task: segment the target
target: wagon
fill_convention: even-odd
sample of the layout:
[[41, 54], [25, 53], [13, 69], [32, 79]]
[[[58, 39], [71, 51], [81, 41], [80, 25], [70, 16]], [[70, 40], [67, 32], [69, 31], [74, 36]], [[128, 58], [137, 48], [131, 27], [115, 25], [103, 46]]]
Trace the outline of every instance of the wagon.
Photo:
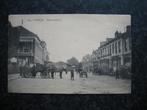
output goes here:
[[80, 75], [81, 78], [86, 77], [87, 78], [88, 77], [87, 72], [83, 71], [81, 71], [79, 75]]

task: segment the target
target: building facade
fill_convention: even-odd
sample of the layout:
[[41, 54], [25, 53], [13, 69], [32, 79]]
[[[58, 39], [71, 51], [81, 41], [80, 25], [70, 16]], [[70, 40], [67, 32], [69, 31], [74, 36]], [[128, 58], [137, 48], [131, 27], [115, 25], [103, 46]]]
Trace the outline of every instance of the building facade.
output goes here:
[[131, 27], [127, 25], [126, 30], [124, 33], [119, 33], [117, 30], [115, 33], [115, 38], [110, 38], [106, 39], [106, 41], [100, 43], [100, 47], [97, 50], [93, 51], [92, 55], [94, 56], [93, 59], [93, 69], [96, 73], [97, 72], [105, 74], [112, 74], [111, 70], [112, 71], [115, 70], [119, 70], [120, 67], [125, 65], [126, 66], [131, 67]]
[[49, 55], [46, 47], [46, 43], [45, 42], [40, 40], [40, 39], [37, 35], [33, 33], [21, 26], [19, 26], [18, 29], [20, 34], [19, 39], [19, 44], [17, 54], [18, 63], [19, 65], [23, 65], [38, 64], [36, 63], [40, 64], [44, 64], [47, 61], [49, 60]]

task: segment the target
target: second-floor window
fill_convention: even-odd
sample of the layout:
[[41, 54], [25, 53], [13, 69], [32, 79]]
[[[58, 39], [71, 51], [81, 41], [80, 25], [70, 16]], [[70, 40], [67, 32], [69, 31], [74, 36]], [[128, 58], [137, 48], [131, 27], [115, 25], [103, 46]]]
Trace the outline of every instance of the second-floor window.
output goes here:
[[114, 55], [114, 44], [112, 44], [112, 52]]
[[118, 41], [118, 46], [119, 54], [121, 52], [121, 48], [120, 41]]
[[21, 52], [31, 52], [33, 48], [32, 46], [32, 42], [20, 42], [18, 51]]
[[111, 54], [111, 44], [110, 46], [110, 56]]
[[24, 51], [25, 52], [30, 52], [30, 49], [25, 48]]
[[129, 40], [125, 39], [125, 51], [128, 51], [128, 47], [127, 49], [128, 45], [128, 41]]
[[115, 52], [117, 55], [117, 41], [115, 44]]

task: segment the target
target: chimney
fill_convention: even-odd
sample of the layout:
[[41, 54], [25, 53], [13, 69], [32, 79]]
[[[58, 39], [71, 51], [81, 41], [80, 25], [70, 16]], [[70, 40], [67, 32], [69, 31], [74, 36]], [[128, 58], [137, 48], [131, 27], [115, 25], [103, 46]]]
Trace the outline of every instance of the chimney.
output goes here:
[[117, 30], [115, 33], [115, 38], [117, 38], [119, 33]]
[[106, 39], [108, 43], [110, 41], [114, 38], [107, 38], [108, 39]]
[[101, 43], [100, 41], [100, 46], [104, 45], [106, 42], [107, 41], [102, 41]]

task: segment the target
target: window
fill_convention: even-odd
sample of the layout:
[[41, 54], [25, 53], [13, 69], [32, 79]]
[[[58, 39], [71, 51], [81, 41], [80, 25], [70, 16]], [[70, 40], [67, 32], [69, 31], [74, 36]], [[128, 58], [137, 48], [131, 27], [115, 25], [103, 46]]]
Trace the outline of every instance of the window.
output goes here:
[[110, 46], [110, 56], [111, 54], [111, 44]]
[[118, 44], [119, 54], [121, 51], [120, 40], [119, 42], [118, 40]]
[[29, 52], [29, 49], [25, 48], [24, 51], [25, 52]]
[[115, 44], [115, 52], [117, 55], [117, 41]]
[[114, 44], [112, 44], [112, 54], [114, 54]]
[[129, 50], [127, 48], [127, 39], [125, 39], [125, 51]]

